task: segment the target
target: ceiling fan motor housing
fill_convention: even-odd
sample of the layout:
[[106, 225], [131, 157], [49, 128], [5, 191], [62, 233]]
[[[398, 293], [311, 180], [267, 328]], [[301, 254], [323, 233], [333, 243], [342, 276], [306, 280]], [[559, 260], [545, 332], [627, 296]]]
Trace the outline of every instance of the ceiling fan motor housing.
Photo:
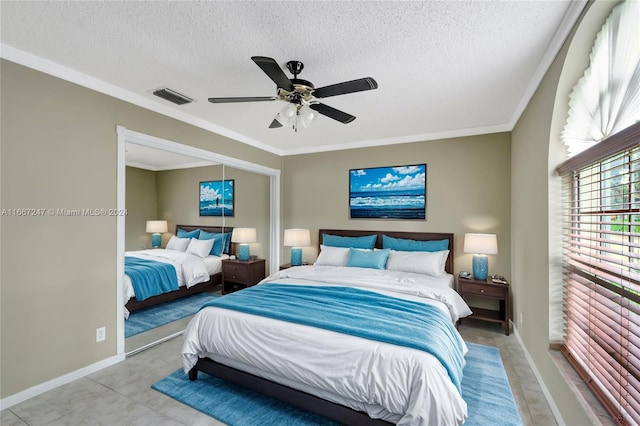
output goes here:
[[297, 75], [300, 74], [304, 67], [303, 63], [299, 61], [289, 61], [286, 63], [287, 69], [295, 76], [291, 81], [295, 87], [295, 91], [291, 93], [289, 97], [289, 101], [293, 103], [300, 104], [301, 99], [310, 100], [312, 91], [315, 87], [310, 81], [302, 79], [297, 78]]

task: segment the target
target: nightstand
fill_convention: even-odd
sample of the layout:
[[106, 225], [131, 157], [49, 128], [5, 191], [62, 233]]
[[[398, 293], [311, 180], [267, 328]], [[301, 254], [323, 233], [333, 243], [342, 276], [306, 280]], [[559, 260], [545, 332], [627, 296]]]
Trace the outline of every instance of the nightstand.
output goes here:
[[503, 324], [505, 334], [509, 336], [509, 319], [510, 315], [509, 306], [509, 284], [500, 284], [485, 280], [466, 279], [458, 278], [458, 293], [465, 299], [466, 296], [482, 297], [499, 301], [499, 310], [494, 310], [469, 306], [474, 313], [467, 318], [473, 318], [486, 321]]
[[255, 285], [260, 281], [265, 278], [265, 259], [257, 259], [246, 261], [242, 261], [235, 259], [226, 259], [222, 261], [222, 294], [226, 294]]

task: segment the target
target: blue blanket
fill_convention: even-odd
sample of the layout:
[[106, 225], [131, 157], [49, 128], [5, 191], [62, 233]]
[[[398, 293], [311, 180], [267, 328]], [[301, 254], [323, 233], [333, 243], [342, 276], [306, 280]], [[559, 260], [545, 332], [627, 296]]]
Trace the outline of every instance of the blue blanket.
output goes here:
[[464, 344], [448, 316], [436, 307], [350, 287], [285, 285], [281, 284], [262, 284], [224, 296], [204, 305], [234, 310], [329, 330], [373, 340], [421, 350], [432, 354], [442, 363], [455, 386], [460, 390], [463, 369], [465, 364], [463, 350]]
[[135, 296], [138, 301], [157, 295], [179, 289], [176, 270], [174, 266], [167, 263], [139, 258], [130, 256], [125, 256], [125, 272], [130, 278], [135, 292]]

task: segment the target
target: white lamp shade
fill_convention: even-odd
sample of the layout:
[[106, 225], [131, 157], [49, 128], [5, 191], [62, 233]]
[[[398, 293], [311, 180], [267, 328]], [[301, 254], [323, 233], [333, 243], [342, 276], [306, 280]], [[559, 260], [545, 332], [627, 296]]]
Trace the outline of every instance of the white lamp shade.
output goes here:
[[276, 118], [280, 123], [284, 125], [291, 125], [296, 116], [296, 105], [289, 103], [283, 107], [279, 113]]
[[234, 228], [232, 233], [232, 237], [231, 241], [235, 243], [252, 243], [257, 241], [256, 233], [256, 228]]
[[478, 254], [498, 254], [497, 245], [497, 236], [494, 234], [488, 234], [466, 233], [464, 241], [464, 252]]
[[298, 247], [309, 246], [311, 245], [310, 232], [308, 229], [286, 229], [284, 232], [284, 246]]
[[317, 117], [317, 115], [316, 111], [312, 110], [307, 104], [300, 109], [299, 114], [302, 123], [304, 128], [308, 127], [314, 122]]
[[149, 233], [164, 233], [168, 232], [168, 230], [167, 221], [163, 220], [150, 220], [146, 222], [146, 232]]

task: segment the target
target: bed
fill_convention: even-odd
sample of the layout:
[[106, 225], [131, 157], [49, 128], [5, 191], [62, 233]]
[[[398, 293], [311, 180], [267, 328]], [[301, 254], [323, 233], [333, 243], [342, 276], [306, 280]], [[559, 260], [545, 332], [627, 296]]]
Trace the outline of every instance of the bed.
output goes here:
[[[233, 253], [235, 244], [230, 242], [228, 250], [224, 250], [220, 256], [209, 256], [203, 259], [201, 265], [195, 264], [193, 259], [178, 258], [172, 250], [156, 249], [129, 252], [125, 252], [125, 276], [123, 282], [123, 295], [125, 306], [124, 312], [127, 319], [130, 312], [206, 291], [221, 284], [221, 260], [227, 258], [229, 253]], [[172, 265], [177, 274], [175, 278], [178, 282], [177, 290], [168, 291], [139, 300], [135, 295], [129, 274], [127, 274], [127, 263], [134, 258], [153, 260]], [[176, 225], [176, 236], [179, 230], [190, 231], [201, 230], [212, 234], [231, 233], [233, 229], [232, 227], [185, 225]]]
[[[460, 393], [461, 374], [467, 349], [454, 324], [472, 312], [453, 288], [453, 234], [320, 229], [320, 255], [314, 265], [288, 268], [272, 274], [258, 285], [216, 300], [212, 306], [204, 307], [191, 321], [185, 332], [182, 353], [184, 371], [195, 381], [200, 371], [255, 390], [348, 425], [400, 425], [462, 424], [466, 418], [467, 407]], [[447, 249], [428, 252], [383, 249], [384, 238], [394, 239], [401, 244], [446, 244]], [[372, 236], [376, 250], [350, 246], [345, 264], [345, 248], [328, 245], [327, 240]], [[434, 276], [423, 274], [422, 267], [436, 265]], [[376, 262], [388, 255], [382, 270], [366, 262]]]

